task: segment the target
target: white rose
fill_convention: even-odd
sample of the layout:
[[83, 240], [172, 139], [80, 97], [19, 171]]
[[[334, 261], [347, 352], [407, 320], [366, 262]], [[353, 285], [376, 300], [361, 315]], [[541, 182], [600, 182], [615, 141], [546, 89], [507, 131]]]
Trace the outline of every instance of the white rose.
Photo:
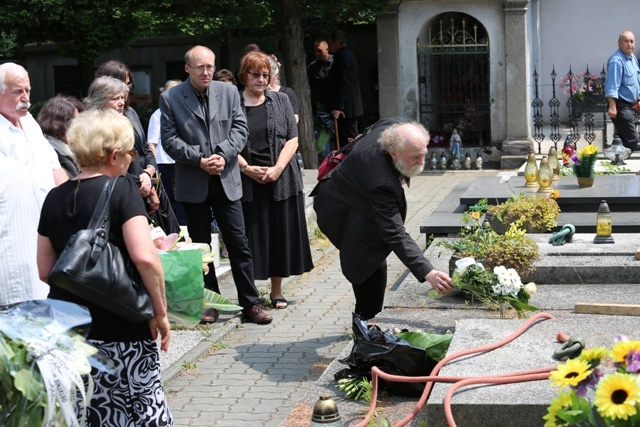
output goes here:
[[533, 282], [529, 282], [524, 286], [524, 290], [527, 295], [532, 295], [536, 293], [537, 292], [537, 288], [535, 283]]

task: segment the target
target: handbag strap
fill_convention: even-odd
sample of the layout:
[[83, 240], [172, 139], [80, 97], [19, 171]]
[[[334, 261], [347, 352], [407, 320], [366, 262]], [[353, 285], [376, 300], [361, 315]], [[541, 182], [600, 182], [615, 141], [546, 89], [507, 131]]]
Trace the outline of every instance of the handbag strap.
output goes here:
[[96, 229], [101, 228], [105, 230], [106, 236], [109, 236], [110, 220], [110, 213], [109, 211], [111, 194], [119, 176], [111, 177], [104, 185], [101, 194], [95, 207], [87, 229]]

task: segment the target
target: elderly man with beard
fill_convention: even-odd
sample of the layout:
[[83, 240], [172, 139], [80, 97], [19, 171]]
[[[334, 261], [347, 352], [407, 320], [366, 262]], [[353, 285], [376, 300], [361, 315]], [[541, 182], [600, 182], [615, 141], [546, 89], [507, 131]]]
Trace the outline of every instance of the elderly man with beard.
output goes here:
[[339, 250], [342, 272], [352, 285], [356, 300], [355, 313], [366, 319], [371, 319], [382, 310], [387, 281], [386, 257], [393, 251], [419, 281], [428, 281], [431, 286], [442, 295], [450, 291], [453, 284], [448, 274], [434, 269], [430, 262], [424, 257], [422, 251], [405, 229], [404, 222], [407, 212], [407, 205], [402, 183], [409, 185], [409, 178], [423, 171], [429, 136], [425, 128], [417, 123], [409, 123], [397, 118], [381, 120], [367, 129], [351, 153], [316, 186], [312, 193], [319, 228]]

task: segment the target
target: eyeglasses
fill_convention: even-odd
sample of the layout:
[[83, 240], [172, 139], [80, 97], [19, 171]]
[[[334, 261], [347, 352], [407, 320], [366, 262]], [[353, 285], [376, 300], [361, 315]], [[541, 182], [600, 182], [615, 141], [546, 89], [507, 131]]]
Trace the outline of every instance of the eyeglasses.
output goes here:
[[138, 153], [136, 149], [132, 149], [127, 151], [126, 152], [131, 156], [132, 160], [136, 159], [138, 155]]
[[215, 70], [215, 66], [209, 65], [205, 66], [201, 65], [194, 67], [186, 63], [187, 67], [188, 67], [194, 70], [199, 74], [202, 74], [205, 70], [209, 73], [213, 73]]
[[261, 75], [264, 79], [268, 79], [270, 77], [270, 73], [259, 73], [251, 72], [247, 71], [247, 73], [257, 79], [261, 77]]

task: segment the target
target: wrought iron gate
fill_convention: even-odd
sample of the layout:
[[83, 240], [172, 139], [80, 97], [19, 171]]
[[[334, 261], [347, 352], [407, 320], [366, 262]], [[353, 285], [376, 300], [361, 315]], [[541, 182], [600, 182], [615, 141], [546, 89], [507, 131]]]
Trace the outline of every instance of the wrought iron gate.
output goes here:
[[432, 136], [442, 136], [447, 142], [454, 127], [462, 134], [463, 144], [481, 144], [491, 142], [489, 79], [489, 43], [486, 31], [483, 25], [469, 15], [458, 13], [449, 13], [441, 16], [440, 20], [434, 19], [434, 24], [428, 29], [428, 43], [418, 43], [419, 91], [419, 103], [420, 121], [431, 132]]

